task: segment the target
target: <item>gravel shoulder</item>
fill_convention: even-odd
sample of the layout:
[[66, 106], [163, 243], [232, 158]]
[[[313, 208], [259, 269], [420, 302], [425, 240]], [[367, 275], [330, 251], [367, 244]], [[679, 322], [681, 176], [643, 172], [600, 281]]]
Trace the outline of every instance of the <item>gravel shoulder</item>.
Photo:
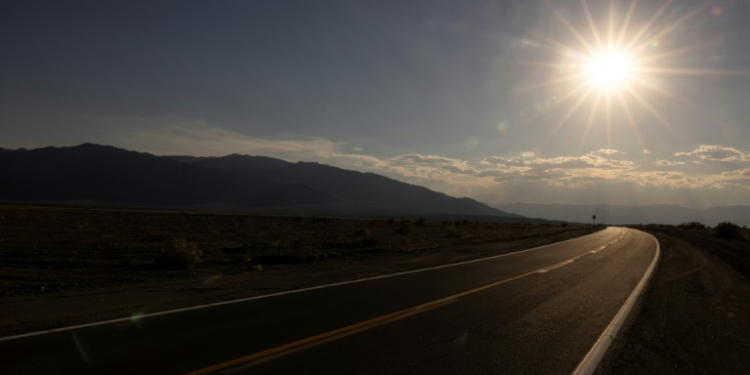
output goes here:
[[[610, 350], [596, 374], [750, 374], [750, 357], [747, 352], [750, 347], [750, 284], [746, 275], [737, 270], [743, 269], [740, 259], [748, 259], [748, 242], [720, 240], [701, 234], [671, 229], [647, 230], [655, 235], [661, 244], [662, 256], [659, 268], [638, 316]], [[730, 264], [726, 263], [726, 252], [733, 252], [735, 261]]]

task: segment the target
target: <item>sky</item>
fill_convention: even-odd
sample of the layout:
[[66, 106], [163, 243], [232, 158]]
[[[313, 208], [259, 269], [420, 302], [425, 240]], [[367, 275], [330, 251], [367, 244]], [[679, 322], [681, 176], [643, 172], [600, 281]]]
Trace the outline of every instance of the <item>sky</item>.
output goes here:
[[[235, 153], [276, 157], [291, 161], [313, 161], [386, 176], [457, 196], [468, 196], [486, 203], [633, 204], [675, 204], [691, 207], [750, 204], [750, 37], [750, 2], [737, 0], [627, 1], [358, 1], [222, 1], [39, 1], [5, 2], [0, 5], [0, 147], [13, 149], [98, 143], [162, 155], [220, 156]], [[606, 60], [595, 79], [590, 66], [605, 51], [626, 51], [629, 58], [625, 78], [612, 79], [620, 60]]]

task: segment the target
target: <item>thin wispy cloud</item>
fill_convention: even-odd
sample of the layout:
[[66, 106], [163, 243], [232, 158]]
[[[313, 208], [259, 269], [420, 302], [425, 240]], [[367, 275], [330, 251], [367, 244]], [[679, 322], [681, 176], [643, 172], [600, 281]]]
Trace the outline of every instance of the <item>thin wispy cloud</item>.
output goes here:
[[[739, 194], [750, 189], [750, 167], [737, 168], [738, 163], [743, 164], [750, 160], [748, 155], [734, 148], [711, 145], [703, 145], [674, 154], [674, 159], [650, 159], [650, 155], [638, 152], [632, 154], [614, 149], [599, 149], [578, 155], [542, 156], [530, 151], [509, 155], [469, 159], [413, 153], [384, 158], [368, 154], [354, 145], [321, 138], [297, 135], [281, 135], [272, 139], [252, 137], [211, 125], [204, 121], [191, 121], [182, 119], [149, 120], [149, 126], [121, 136], [119, 146], [162, 155], [186, 155], [219, 156], [235, 153], [276, 157], [289, 161], [313, 161], [348, 169], [381, 174], [406, 182], [420, 184], [452, 195], [472, 197], [486, 202], [505, 203], [518, 200], [518, 192], [513, 197], [507, 192], [521, 190], [526, 194], [550, 195], [563, 190], [568, 195], [586, 196], [587, 192], [602, 186], [615, 192], [634, 190], [654, 191], [654, 196], [669, 196], [668, 190], [697, 189], [715, 194], [714, 204], [750, 201], [746, 198], [739, 198]], [[627, 197], [620, 192], [619, 203], [627, 204]]]
[[680, 152], [673, 154], [676, 156], [691, 156], [696, 157], [702, 160], [719, 161], [728, 161], [735, 162], [739, 161], [744, 162], [750, 162], [750, 153], [745, 153], [735, 148], [715, 145], [701, 145], [697, 148], [688, 152]]

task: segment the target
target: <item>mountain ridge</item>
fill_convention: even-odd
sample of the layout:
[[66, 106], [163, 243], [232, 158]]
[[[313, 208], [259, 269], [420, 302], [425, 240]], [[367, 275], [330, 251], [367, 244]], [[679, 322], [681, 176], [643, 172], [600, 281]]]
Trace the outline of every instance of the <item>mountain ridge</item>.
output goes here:
[[76, 146], [66, 147], [49, 147], [11, 152], [0, 152], [0, 201], [88, 201], [100, 204], [111, 204], [198, 207], [226, 206], [256, 212], [272, 212], [305, 214], [358, 216], [376, 214], [387, 215], [391, 212], [414, 216], [454, 215], [483, 216], [506, 219], [523, 219], [519, 216], [506, 213], [469, 198], [457, 198], [419, 186], [400, 182], [381, 175], [347, 170], [314, 162], [290, 162], [269, 157], [233, 154], [221, 157], [160, 156], [103, 145], [87, 143]]

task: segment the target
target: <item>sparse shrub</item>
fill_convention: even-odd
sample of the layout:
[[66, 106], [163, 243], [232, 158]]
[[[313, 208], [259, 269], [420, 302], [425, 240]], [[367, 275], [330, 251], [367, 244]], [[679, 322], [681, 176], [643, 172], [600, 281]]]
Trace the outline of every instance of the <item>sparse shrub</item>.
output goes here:
[[314, 216], [311, 219], [311, 224], [315, 225], [316, 224], [319, 222], [325, 225], [329, 223], [330, 219], [326, 217], [322, 217]]
[[357, 229], [354, 233], [354, 238], [368, 237], [371, 235], [371, 231], [367, 228], [359, 228], [361, 229]]
[[201, 261], [202, 252], [198, 249], [196, 244], [183, 239], [175, 239], [172, 248], [166, 250], [162, 250], [156, 257], [156, 264], [164, 268], [179, 269], [192, 269]]
[[377, 225], [377, 221], [375, 220], [370, 220], [368, 223], [368, 227], [371, 228], [375, 227]]
[[424, 227], [426, 222], [426, 218], [423, 217], [419, 217], [415, 222], [415, 226], [419, 228], [420, 228]]
[[378, 246], [381, 244], [381, 240], [378, 239], [371, 236], [367, 236], [361, 238], [357, 241], [353, 245], [357, 247], [373, 247]]
[[391, 225], [394, 224], [394, 219], [390, 218], [387, 220], [387, 224]]
[[401, 223], [404, 225], [401, 225], [397, 228], [394, 230], [394, 234], [401, 235], [405, 236], [411, 234], [412, 230], [412, 226], [407, 224], [406, 224]]
[[462, 237], [461, 233], [457, 230], [452, 229], [448, 229], [445, 234], [445, 237], [448, 238], [460, 238]]
[[564, 222], [559, 225], [564, 228], [568, 227], [568, 223], [566, 222]]
[[462, 222], [461, 221], [461, 220], [456, 219], [454, 223], [455, 226], [460, 226]]
[[689, 230], [703, 230], [707, 229], [707, 226], [699, 222], [695, 221], [694, 221], [683, 223], [679, 225], [678, 224], [678, 228]]
[[734, 238], [739, 236], [741, 228], [737, 225], [730, 222], [721, 222], [715, 227], [716, 235], [721, 238]]
[[204, 263], [223, 263], [227, 261], [225, 253], [220, 249], [214, 249], [203, 252], [203, 257], [201, 261]]
[[129, 258], [123, 259], [121, 260], [121, 264], [126, 267], [129, 268], [135, 268], [140, 267], [141, 263], [137, 258], [131, 257], [127, 257]]

